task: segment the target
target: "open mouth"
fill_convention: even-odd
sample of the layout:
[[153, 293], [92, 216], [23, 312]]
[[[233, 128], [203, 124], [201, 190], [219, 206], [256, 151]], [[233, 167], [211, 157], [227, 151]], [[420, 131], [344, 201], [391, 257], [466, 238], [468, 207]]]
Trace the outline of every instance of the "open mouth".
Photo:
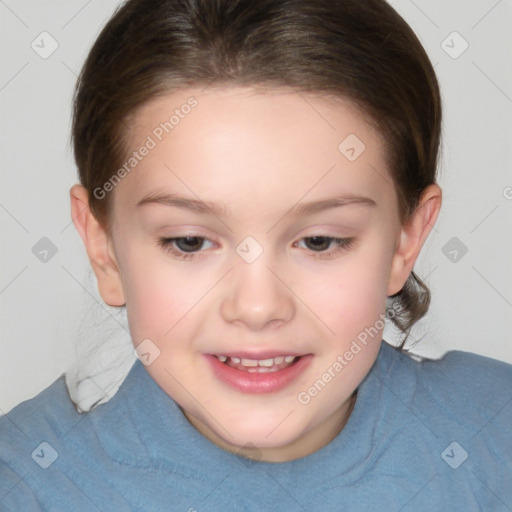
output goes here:
[[218, 360], [228, 366], [251, 373], [270, 373], [285, 369], [292, 366], [297, 363], [302, 356], [296, 356], [292, 355], [284, 356], [280, 356], [264, 359], [250, 359], [235, 357], [230, 357], [223, 355], [214, 355]]
[[245, 393], [264, 393], [277, 392], [289, 385], [305, 371], [313, 359], [313, 354], [301, 354], [303, 355], [281, 353], [277, 355], [268, 352], [258, 354], [261, 359], [251, 359], [249, 354], [205, 354], [206, 359], [209, 363], [214, 375], [221, 381], [238, 391]]

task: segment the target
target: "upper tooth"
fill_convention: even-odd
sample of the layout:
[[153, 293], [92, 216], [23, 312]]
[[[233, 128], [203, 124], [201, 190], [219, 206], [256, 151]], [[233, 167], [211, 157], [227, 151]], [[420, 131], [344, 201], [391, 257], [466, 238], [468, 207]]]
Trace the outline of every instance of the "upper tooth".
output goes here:
[[[244, 359], [243, 360], [242, 358], [241, 363], [244, 366], [253, 367], [258, 366], [258, 360]], [[233, 362], [235, 358], [233, 358]]]
[[[261, 360], [255, 360], [251, 359], [234, 357], [230, 357], [231, 362], [235, 364], [241, 364], [247, 367], [264, 367], [269, 368], [275, 365], [278, 365], [284, 362], [291, 363], [297, 356], [278, 356], [278, 357]], [[226, 356], [217, 356], [221, 362], [224, 362], [229, 358]]]

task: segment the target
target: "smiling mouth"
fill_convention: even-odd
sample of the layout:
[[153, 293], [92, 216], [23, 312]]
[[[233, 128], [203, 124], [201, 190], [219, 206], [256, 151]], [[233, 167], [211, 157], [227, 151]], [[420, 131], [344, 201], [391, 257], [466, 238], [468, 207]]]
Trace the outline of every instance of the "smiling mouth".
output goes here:
[[267, 373], [274, 372], [285, 369], [292, 366], [298, 362], [302, 356], [296, 356], [292, 355], [284, 356], [280, 356], [264, 359], [251, 359], [235, 357], [231, 357], [222, 355], [214, 355], [218, 360], [228, 366], [250, 373]]

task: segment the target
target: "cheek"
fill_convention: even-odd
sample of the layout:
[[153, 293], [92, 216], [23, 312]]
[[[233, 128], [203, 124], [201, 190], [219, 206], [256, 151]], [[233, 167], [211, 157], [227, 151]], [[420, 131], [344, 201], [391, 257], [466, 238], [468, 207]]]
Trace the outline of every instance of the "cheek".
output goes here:
[[384, 311], [387, 286], [386, 278], [390, 263], [390, 259], [386, 251], [381, 247], [369, 247], [365, 250], [358, 251], [349, 257], [340, 259], [339, 265], [333, 266], [331, 271], [316, 274], [309, 287], [309, 291], [305, 293], [311, 300], [311, 309], [317, 313], [320, 318], [339, 339], [350, 340], [356, 337], [361, 331], [374, 325]]
[[133, 339], [135, 343], [140, 339], [148, 338], [165, 339], [192, 306], [196, 299], [193, 288], [183, 274], [176, 270], [176, 265], [172, 270], [170, 265], [166, 265], [165, 258], [156, 258], [154, 254], [145, 261], [143, 254], [139, 254], [135, 259], [126, 261], [125, 273], [128, 281], [125, 285], [126, 304], [127, 314]]

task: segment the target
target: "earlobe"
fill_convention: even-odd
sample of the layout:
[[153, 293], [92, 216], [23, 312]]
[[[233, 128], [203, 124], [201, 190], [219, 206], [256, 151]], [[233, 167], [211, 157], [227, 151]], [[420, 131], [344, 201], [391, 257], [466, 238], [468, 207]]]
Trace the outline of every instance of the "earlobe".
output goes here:
[[120, 272], [115, 257], [111, 240], [103, 227], [89, 209], [88, 194], [86, 188], [81, 185], [75, 185], [70, 189], [71, 211], [72, 220], [84, 244], [92, 267], [97, 279], [99, 292], [105, 303], [111, 306], [123, 306], [125, 301]]
[[439, 186], [434, 184], [427, 187], [423, 192], [417, 207], [412, 215], [406, 225], [402, 226], [398, 243], [393, 258], [388, 286], [387, 295], [391, 296], [399, 292], [403, 287], [407, 279], [413, 270], [414, 265], [418, 257], [422, 247], [438, 217], [442, 200], [442, 192]]

